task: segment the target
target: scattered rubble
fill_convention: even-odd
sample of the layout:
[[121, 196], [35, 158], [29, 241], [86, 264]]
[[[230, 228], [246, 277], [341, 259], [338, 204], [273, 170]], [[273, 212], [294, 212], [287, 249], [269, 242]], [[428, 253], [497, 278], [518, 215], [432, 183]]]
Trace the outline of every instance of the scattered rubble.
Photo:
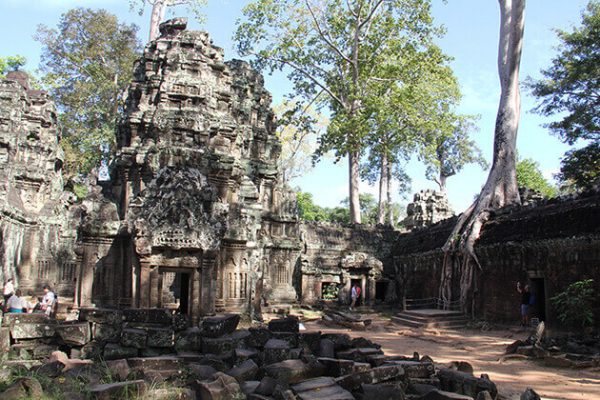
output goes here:
[[[104, 399], [137, 397], [192, 399], [306, 400], [441, 399], [497, 399], [496, 385], [485, 375], [475, 376], [471, 364], [456, 361], [448, 368], [438, 368], [430, 357], [415, 353], [411, 356], [386, 356], [379, 345], [365, 338], [354, 338], [342, 333], [301, 332], [299, 320], [293, 317], [271, 320], [268, 324], [238, 330], [239, 315], [228, 314], [205, 318], [196, 326], [184, 328], [178, 315], [159, 309], [113, 310], [83, 309], [78, 321], [58, 322], [39, 315], [8, 315], [2, 320], [4, 372], [2, 380], [12, 382], [1, 394], [0, 398], [39, 397], [49, 391], [48, 382], [54, 382], [62, 393], [75, 394], [85, 385], [83, 398]], [[39, 382], [35, 377], [45, 377]]]

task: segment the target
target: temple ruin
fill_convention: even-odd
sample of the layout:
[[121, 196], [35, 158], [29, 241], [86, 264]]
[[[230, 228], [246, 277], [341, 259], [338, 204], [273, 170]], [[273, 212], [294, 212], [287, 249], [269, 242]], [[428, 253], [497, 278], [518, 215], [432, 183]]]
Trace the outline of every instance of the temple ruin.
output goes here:
[[[294, 193], [281, 183], [277, 162], [280, 152], [270, 94], [265, 90], [262, 76], [241, 60], [224, 61], [223, 50], [213, 45], [208, 34], [186, 30], [186, 20], [176, 19], [163, 23], [160, 37], [146, 46], [128, 91], [125, 112], [118, 127], [116, 156], [110, 165], [110, 181], [99, 181], [91, 173], [87, 197], [79, 202], [64, 188], [61, 173], [63, 161], [54, 105], [44, 92], [30, 89], [24, 73], [12, 72], [0, 84], [0, 198], [1, 260], [0, 281], [13, 277], [24, 292], [40, 292], [42, 285], [51, 285], [59, 295], [62, 311], [90, 308], [162, 308], [178, 310], [196, 324], [202, 316], [223, 312], [245, 312], [258, 316], [262, 307], [280, 308], [299, 303], [311, 305], [326, 300], [347, 302], [352, 283], [361, 285], [366, 305], [381, 302], [400, 305], [403, 298], [437, 297], [443, 254], [440, 250], [454, 222], [445, 197], [429, 190], [416, 195], [406, 223], [415, 231], [402, 233], [389, 227], [352, 226], [299, 222]], [[596, 277], [596, 285], [600, 285], [598, 273], [600, 226], [598, 193], [586, 197], [545, 202], [538, 199], [525, 207], [499, 211], [485, 227], [477, 249], [484, 268], [474, 302], [479, 316], [510, 320], [514, 300], [505, 296], [516, 280], [532, 279], [547, 298], [581, 275]]]

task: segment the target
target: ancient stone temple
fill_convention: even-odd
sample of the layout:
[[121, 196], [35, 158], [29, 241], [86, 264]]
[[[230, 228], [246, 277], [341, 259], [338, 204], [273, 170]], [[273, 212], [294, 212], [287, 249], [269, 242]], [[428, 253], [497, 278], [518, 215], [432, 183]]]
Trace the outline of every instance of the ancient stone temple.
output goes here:
[[403, 222], [404, 226], [408, 229], [423, 228], [452, 217], [454, 214], [449, 204], [446, 193], [427, 189], [429, 190], [422, 190], [414, 195], [413, 202], [407, 205], [407, 215]]
[[277, 160], [280, 153], [280, 145], [275, 135], [274, 115], [270, 108], [271, 96], [264, 88], [262, 77], [242, 61], [223, 62], [223, 50], [213, 45], [207, 33], [186, 31], [184, 20], [176, 19], [162, 25], [160, 37], [148, 45], [135, 70], [135, 76], [128, 93], [126, 111], [118, 133], [118, 154], [111, 167], [111, 185], [103, 194], [97, 193], [83, 230], [83, 268], [90, 284], [82, 284], [82, 305], [101, 305], [147, 307], [173, 306], [196, 317], [221, 310], [242, 310], [247, 307], [258, 280], [263, 277], [264, 290], [276, 301], [295, 301], [296, 294], [291, 284], [293, 271], [292, 255], [299, 247], [295, 197], [278, 182]]
[[63, 190], [62, 169], [63, 157], [59, 142], [55, 107], [46, 92], [30, 89], [27, 74], [21, 72], [10, 72], [5, 80], [0, 83], [0, 258], [1, 265], [0, 278], [2, 282], [12, 277], [25, 293], [30, 290], [40, 289], [40, 281], [51, 280], [56, 283], [59, 292], [73, 293], [76, 261], [66, 249], [75, 241], [76, 231], [68, 221], [69, 216], [76, 220], [76, 215], [69, 215], [66, 208], [72, 199]]

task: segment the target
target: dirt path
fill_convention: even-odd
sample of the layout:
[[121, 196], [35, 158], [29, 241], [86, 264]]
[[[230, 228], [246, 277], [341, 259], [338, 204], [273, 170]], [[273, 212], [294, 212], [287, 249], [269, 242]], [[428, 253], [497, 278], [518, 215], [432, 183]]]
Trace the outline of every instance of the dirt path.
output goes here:
[[412, 355], [416, 350], [421, 355], [429, 355], [439, 366], [454, 361], [467, 361], [473, 366], [476, 375], [486, 372], [496, 384], [501, 394], [507, 399], [519, 399], [520, 394], [528, 387], [532, 388], [545, 399], [590, 400], [600, 400], [600, 369], [590, 369], [584, 370], [549, 368], [535, 362], [526, 360], [514, 360], [498, 361], [503, 354], [506, 346], [517, 339], [526, 339], [527, 333], [508, 330], [496, 330], [485, 332], [474, 330], [446, 331], [424, 330], [405, 328], [391, 323], [387, 320], [374, 318], [373, 328], [364, 332], [333, 328], [322, 325], [318, 322], [305, 323], [307, 330], [319, 330], [323, 332], [335, 332], [346, 333], [354, 337], [362, 336], [382, 345], [385, 355]]

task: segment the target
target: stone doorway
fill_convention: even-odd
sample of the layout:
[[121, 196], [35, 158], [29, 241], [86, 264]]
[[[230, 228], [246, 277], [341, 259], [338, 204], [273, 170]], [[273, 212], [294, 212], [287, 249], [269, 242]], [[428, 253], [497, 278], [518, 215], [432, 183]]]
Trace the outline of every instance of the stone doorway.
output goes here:
[[355, 284], [359, 286], [361, 290], [360, 296], [356, 303], [356, 306], [363, 305], [364, 305], [364, 301], [366, 293], [363, 286], [363, 279], [351, 279], [350, 295], [350, 299], [349, 299], [351, 302], [351, 291]]
[[375, 300], [381, 302], [385, 301], [386, 294], [388, 290], [389, 282], [390, 281], [377, 281], [375, 287]]
[[546, 321], [546, 313], [545, 278], [530, 278], [531, 286], [531, 294], [533, 301], [530, 307], [530, 317], [539, 318], [540, 321]]
[[161, 293], [159, 307], [174, 309], [183, 314], [190, 315], [191, 293], [191, 273], [186, 270], [167, 268], [160, 268], [159, 273], [159, 293]]

